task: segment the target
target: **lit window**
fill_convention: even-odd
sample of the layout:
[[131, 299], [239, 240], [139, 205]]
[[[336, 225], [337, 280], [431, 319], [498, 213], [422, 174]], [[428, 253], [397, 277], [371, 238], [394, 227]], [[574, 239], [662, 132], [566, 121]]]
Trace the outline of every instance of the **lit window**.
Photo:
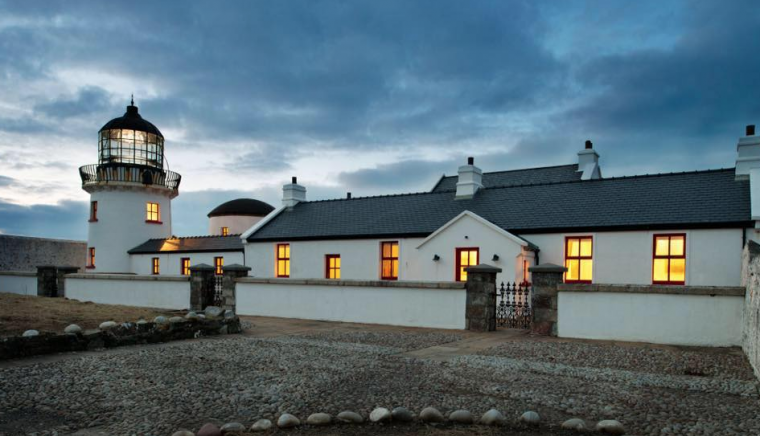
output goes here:
[[527, 260], [523, 260], [523, 283], [529, 283], [530, 281], [530, 271], [529, 273], [530, 262]]
[[290, 244], [276, 244], [276, 277], [281, 278], [288, 278], [290, 275]]
[[181, 265], [180, 267], [181, 275], [190, 275], [190, 258], [181, 258]]
[[89, 247], [88, 250], [87, 268], [95, 268], [95, 248], [93, 247]]
[[221, 227], [221, 235], [224, 236], [228, 236], [229, 232], [229, 228], [227, 227]]
[[91, 201], [90, 216], [89, 222], [94, 222], [98, 221], [97, 214], [98, 202], [96, 201]]
[[151, 222], [160, 222], [160, 207], [158, 203], [147, 202], [146, 205], [146, 221]]
[[686, 234], [675, 234], [671, 235], [654, 235], [653, 265], [653, 284], [685, 284], [685, 265], [686, 259], [685, 244]]
[[152, 273], [153, 275], [157, 275], [160, 274], [160, 262], [158, 257], [154, 257], [153, 259], [152, 257]]
[[565, 241], [565, 266], [568, 270], [565, 274], [565, 282], [572, 283], [591, 283], [593, 270], [593, 240], [591, 236], [584, 236], [580, 237], [567, 237]]
[[325, 255], [326, 261], [326, 271], [325, 278], [330, 279], [341, 279], [341, 260], [340, 255]]
[[471, 266], [474, 266], [478, 264], [479, 252], [479, 248], [456, 248], [456, 262], [455, 281], [464, 282], [467, 280], [467, 273], [465, 269]]
[[399, 253], [399, 245], [397, 241], [381, 242], [381, 280], [398, 280]]
[[222, 275], [223, 273], [223, 268], [224, 262], [223, 257], [215, 257], [214, 259], [215, 273], [217, 275]]

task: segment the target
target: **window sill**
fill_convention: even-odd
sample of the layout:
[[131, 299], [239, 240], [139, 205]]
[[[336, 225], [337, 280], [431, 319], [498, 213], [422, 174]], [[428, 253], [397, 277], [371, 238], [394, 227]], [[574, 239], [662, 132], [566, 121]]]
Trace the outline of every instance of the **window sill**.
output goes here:
[[657, 281], [651, 283], [654, 285], [674, 286], [685, 286], [685, 282], [655, 282]]
[[395, 278], [381, 277], [381, 280], [384, 281], [398, 281], [398, 279], [397, 277]]
[[291, 278], [288, 276], [276, 276], [276, 278]]
[[91, 219], [89, 220], [87, 221], [91, 223], [95, 222], [98, 222], [98, 219]]
[[145, 220], [145, 223], [152, 224], [163, 224], [162, 221], [155, 221], [149, 220]]
[[95, 266], [93, 265], [88, 265], [84, 268], [89, 269], [95, 269]]
[[594, 283], [590, 280], [565, 280], [564, 283], [569, 284], [591, 284]]

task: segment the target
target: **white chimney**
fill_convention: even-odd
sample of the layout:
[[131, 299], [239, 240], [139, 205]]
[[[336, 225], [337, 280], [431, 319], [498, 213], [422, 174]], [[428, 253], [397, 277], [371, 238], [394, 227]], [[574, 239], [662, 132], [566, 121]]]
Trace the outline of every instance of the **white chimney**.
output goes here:
[[461, 166], [458, 169], [458, 181], [456, 185], [456, 199], [469, 199], [473, 198], [478, 189], [483, 188], [482, 181], [482, 170], [474, 165], [474, 158], [469, 156], [467, 165]]
[[746, 180], [749, 178], [750, 170], [754, 168], [760, 168], [760, 136], [755, 136], [755, 125], [747, 125], [745, 132], [746, 136], [739, 139], [737, 146], [737, 156], [735, 168], [735, 178], [738, 180]]
[[578, 152], [578, 172], [582, 172], [581, 180], [601, 179], [601, 172], [598, 161], [599, 161], [599, 156], [593, 148], [593, 144], [589, 139], [585, 143], [585, 149]]
[[297, 177], [292, 177], [292, 182], [283, 186], [283, 195], [282, 202], [283, 206], [290, 208], [294, 207], [297, 203], [302, 201], [306, 201], [306, 187], [297, 184]]

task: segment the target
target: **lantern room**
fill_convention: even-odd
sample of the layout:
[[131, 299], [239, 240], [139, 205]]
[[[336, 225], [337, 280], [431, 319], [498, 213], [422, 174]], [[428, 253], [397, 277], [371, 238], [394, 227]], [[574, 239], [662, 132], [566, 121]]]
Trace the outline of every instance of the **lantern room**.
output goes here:
[[109, 164], [146, 166], [155, 168], [163, 169], [164, 151], [164, 137], [155, 125], [142, 118], [132, 100], [125, 113], [122, 117], [114, 118], [103, 126], [99, 132], [99, 165], [109, 165]]

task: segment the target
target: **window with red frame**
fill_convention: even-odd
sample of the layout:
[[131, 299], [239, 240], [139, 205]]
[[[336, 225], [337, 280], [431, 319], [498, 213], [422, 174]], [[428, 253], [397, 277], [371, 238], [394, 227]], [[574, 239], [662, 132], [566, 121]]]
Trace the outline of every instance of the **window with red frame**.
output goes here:
[[479, 248], [456, 248], [456, 260], [455, 281], [464, 282], [467, 280], [467, 272], [465, 269], [471, 266], [475, 266], [478, 264], [479, 254]]
[[158, 203], [148, 202], [146, 204], [146, 222], [156, 223], [160, 223], [160, 206]]
[[325, 255], [325, 268], [326, 266], [325, 274], [325, 278], [330, 279], [341, 279], [341, 260], [340, 255]]
[[160, 274], [160, 261], [158, 257], [154, 257], [153, 259], [152, 257], [152, 275], [156, 275]]
[[214, 259], [215, 273], [217, 275], [222, 275], [223, 273], [224, 260], [223, 257], [215, 257]]
[[91, 201], [90, 216], [89, 222], [94, 222], [98, 221], [97, 215], [98, 207], [98, 202], [96, 201]]
[[662, 234], [660, 235], [654, 235], [653, 260], [653, 271], [652, 278], [653, 284], [666, 284], [681, 285], [685, 284], [685, 276], [686, 254], [685, 248], [686, 234]]
[[593, 238], [590, 236], [584, 236], [574, 237], [566, 237], [565, 242], [565, 266], [568, 270], [565, 274], [565, 282], [570, 283], [591, 283], [593, 274]]
[[93, 247], [89, 247], [88, 250], [87, 268], [95, 268], [95, 248]]
[[384, 242], [381, 242], [381, 280], [398, 280], [399, 254], [399, 245], [398, 241], [388, 241]]
[[190, 258], [181, 258], [181, 263], [180, 267], [181, 275], [186, 275], [184, 276], [190, 275]]

